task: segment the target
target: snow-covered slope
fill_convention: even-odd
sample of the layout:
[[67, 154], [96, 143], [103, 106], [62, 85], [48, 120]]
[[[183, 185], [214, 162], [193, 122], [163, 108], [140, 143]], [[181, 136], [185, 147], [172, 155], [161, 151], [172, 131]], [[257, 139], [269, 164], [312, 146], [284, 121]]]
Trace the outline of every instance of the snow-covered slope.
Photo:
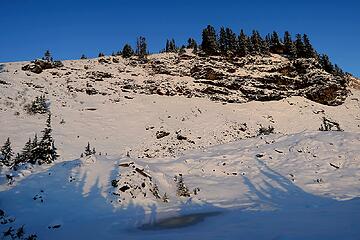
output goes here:
[[[117, 237], [125, 237], [129, 239], [142, 239], [145, 235], [150, 239], [166, 239], [170, 237], [179, 238], [183, 235], [175, 227], [188, 224], [195, 224], [184, 232], [191, 238], [202, 236], [211, 239], [224, 238], [236, 238], [240, 231], [245, 238], [268, 239], [268, 235], [282, 239], [328, 239], [356, 239], [360, 232], [354, 225], [360, 214], [359, 199], [352, 199], [360, 195], [360, 171], [359, 167], [360, 143], [359, 134], [330, 132], [328, 133], [301, 133], [288, 136], [271, 136], [236, 142], [191, 152], [175, 159], [159, 159], [150, 162], [125, 158], [118, 159], [102, 156], [92, 157], [60, 163], [40, 169], [33, 169], [35, 173], [28, 176], [19, 177], [13, 186], [4, 186], [0, 193], [1, 207], [17, 219], [11, 225], [19, 226], [24, 223], [28, 232], [36, 232], [41, 239], [113, 239]], [[183, 175], [184, 183], [191, 192], [191, 197], [180, 197], [176, 195], [177, 187], [174, 176]], [[166, 193], [169, 201], [165, 202], [151, 192], [155, 183], [158, 187], [160, 196]], [[177, 219], [174, 224], [168, 217], [189, 215], [189, 219]], [[111, 180], [119, 180], [117, 187], [111, 186]], [[312, 230], [302, 230], [301, 226], [310, 226]], [[157, 226], [152, 223], [165, 218]], [[199, 219], [207, 222], [195, 225]], [[193, 188], [198, 190], [196, 195], [192, 192]], [[289, 221], [289, 225], [284, 228], [283, 224]], [[129, 189], [119, 190], [128, 185]]]
[[[341, 106], [327, 106], [296, 96], [274, 101], [235, 104], [213, 101], [207, 98], [197, 97], [149, 95], [144, 92], [128, 91], [122, 86], [127, 82], [140, 84], [145, 80], [171, 77], [174, 81], [188, 81], [190, 86], [193, 78], [162, 74], [150, 75], [151, 71], [120, 58], [119, 62], [101, 63], [96, 59], [89, 60], [65, 61], [63, 69], [51, 69], [38, 74], [22, 71], [21, 67], [27, 63], [6, 63], [0, 75], [2, 82], [0, 86], [0, 141], [10, 137], [15, 151], [19, 152], [27, 140], [43, 130], [46, 115], [28, 115], [23, 109], [25, 104], [44, 93], [48, 96], [52, 115], [53, 135], [60, 157], [53, 165], [27, 166], [14, 173], [14, 182], [8, 185], [6, 175], [10, 170], [2, 169], [0, 192], [0, 209], [6, 213], [0, 217], [2, 233], [12, 227], [16, 229], [24, 224], [25, 234], [36, 233], [40, 239], [144, 239], [194, 238], [219, 239], [236, 239], [240, 236], [247, 239], [359, 239], [360, 233], [354, 222], [360, 218], [359, 200], [360, 192], [360, 92], [354, 88]], [[338, 123], [343, 131], [319, 131], [324, 117]], [[88, 142], [97, 149], [98, 155], [79, 158]], [[260, 127], [274, 126], [274, 134], [258, 136]], [[179, 196], [180, 177], [191, 196]], [[113, 77], [99, 76], [99, 72], [110, 73]], [[90, 94], [85, 89], [93, 89], [97, 94]], [[162, 59], [164, 55], [150, 57]]]

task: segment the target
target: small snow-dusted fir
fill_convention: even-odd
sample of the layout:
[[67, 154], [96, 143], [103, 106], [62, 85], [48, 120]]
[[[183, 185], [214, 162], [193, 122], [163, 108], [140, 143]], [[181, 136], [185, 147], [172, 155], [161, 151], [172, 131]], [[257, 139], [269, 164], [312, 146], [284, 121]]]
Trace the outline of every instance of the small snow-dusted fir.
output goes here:
[[8, 167], [10, 167], [14, 165], [13, 157], [14, 153], [11, 146], [10, 138], [7, 138], [6, 142], [5, 143], [1, 149], [0, 154], [0, 165], [4, 165]]
[[51, 113], [49, 113], [47, 120], [45, 129], [42, 131], [43, 135], [41, 140], [39, 144], [40, 152], [39, 156], [38, 157], [38, 163], [41, 164], [45, 163], [48, 164], [53, 162], [57, 159], [58, 155], [56, 151], [57, 150], [55, 146], [54, 141], [51, 134], [52, 133], [51, 122]]

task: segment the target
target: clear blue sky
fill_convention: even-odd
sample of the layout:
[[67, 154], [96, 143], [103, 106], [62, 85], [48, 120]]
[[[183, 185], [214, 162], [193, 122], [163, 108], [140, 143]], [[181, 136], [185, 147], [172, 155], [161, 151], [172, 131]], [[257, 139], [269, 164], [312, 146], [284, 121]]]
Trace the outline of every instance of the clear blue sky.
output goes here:
[[0, 62], [30, 60], [42, 56], [45, 49], [50, 49], [56, 59], [77, 59], [84, 53], [87, 57], [94, 57], [101, 51], [109, 54], [122, 48], [127, 41], [134, 46], [137, 36], [142, 35], [146, 37], [151, 52], [157, 52], [164, 47], [167, 38], [175, 38], [177, 44], [183, 44], [191, 36], [200, 41], [201, 31], [208, 23], [218, 28], [222, 26], [228, 26], [238, 33], [241, 28], [250, 33], [252, 29], [258, 29], [262, 35], [275, 30], [282, 33], [287, 29], [294, 35], [299, 32], [308, 34], [314, 46], [319, 52], [328, 54], [334, 63], [339, 64], [344, 70], [360, 76], [360, 1], [354, 0], [333, 1], [329, 0], [302, 0], [294, 1], [288, 0], [270, 1], [250, 0], [244, 1], [226, 0], [210, 1], [192, 1], [188, 0], [178, 1], [160, 1], [84, 0], [0, 0], [0, 20], [1, 24], [0, 47]]

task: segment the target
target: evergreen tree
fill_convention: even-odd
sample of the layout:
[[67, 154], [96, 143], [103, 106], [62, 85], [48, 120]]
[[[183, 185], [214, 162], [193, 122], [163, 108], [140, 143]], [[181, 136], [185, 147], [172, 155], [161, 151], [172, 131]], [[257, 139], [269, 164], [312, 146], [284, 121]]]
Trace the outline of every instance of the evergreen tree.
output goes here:
[[278, 33], [275, 31], [271, 34], [270, 39], [270, 51], [273, 53], [279, 54], [283, 53], [283, 45], [280, 40]]
[[334, 71], [334, 67], [329, 58], [326, 54], [322, 54], [320, 57], [320, 63], [322, 67], [325, 71], [329, 73], [333, 73]]
[[89, 141], [86, 147], [85, 146], [85, 150], [84, 154], [85, 156], [89, 156], [93, 154], [91, 148]]
[[237, 52], [237, 47], [236, 34], [229, 28], [224, 29], [226, 28], [221, 27], [220, 32], [219, 38], [218, 42], [219, 48], [221, 55], [226, 56], [230, 56]]
[[226, 28], [226, 34], [227, 46], [227, 50], [228, 54], [232, 55], [236, 53], [237, 51], [237, 43], [236, 34], [230, 28]]
[[41, 150], [39, 144], [37, 135], [36, 133], [32, 142], [31, 150], [31, 154], [29, 159], [28, 162], [32, 164], [35, 164], [41, 154]]
[[264, 38], [261, 42], [261, 47], [260, 51], [261, 49], [261, 54], [266, 55], [270, 55], [270, 46], [266, 40]]
[[179, 196], [190, 197], [190, 192], [187, 187], [184, 183], [184, 182], [183, 178], [181, 174], [179, 174], [179, 177], [177, 179], [177, 195]]
[[251, 35], [250, 39], [252, 46], [252, 52], [255, 54], [260, 54], [261, 52], [262, 43], [262, 39], [258, 31], [254, 30], [253, 29], [252, 37]]
[[166, 41], [165, 52], [169, 52], [170, 45], [169, 47], [170, 44], [170, 41], [167, 39]]
[[128, 58], [134, 55], [134, 52], [132, 48], [129, 44], [125, 44], [122, 51], [122, 57], [124, 58]]
[[193, 45], [193, 49], [192, 53], [197, 54], [198, 50], [198, 46], [196, 42], [193, 42], [196, 44]]
[[179, 50], [179, 54], [181, 55], [185, 53], [186, 53], [186, 48], [183, 44]]
[[206, 55], [217, 55], [218, 53], [218, 46], [215, 28], [209, 25], [203, 30], [202, 35], [202, 41], [201, 48]]
[[46, 95], [40, 95], [42, 96], [37, 96], [30, 104], [26, 104], [24, 108], [27, 112], [29, 114], [44, 114], [48, 112], [49, 111], [48, 106], [46, 102], [47, 100], [45, 96]]
[[224, 56], [230, 56], [237, 52], [237, 45], [236, 34], [229, 28], [224, 29], [223, 26], [220, 30], [219, 41], [218, 41], [220, 53]]
[[188, 49], [192, 49], [197, 48], [197, 44], [195, 40], [193, 38], [189, 38], [188, 41], [187, 49], [188, 47]]
[[0, 151], [0, 161], [1, 165], [4, 165], [8, 167], [12, 167], [14, 164], [14, 162], [12, 158], [14, 154], [12, 150], [11, 143], [9, 138], [8, 137], [5, 143], [2, 147]]
[[292, 40], [291, 35], [287, 30], [284, 35], [284, 54], [288, 55], [288, 57], [292, 59], [296, 58], [296, 47], [293, 41]]
[[240, 32], [240, 34], [238, 38], [238, 52], [237, 50], [238, 56], [243, 57], [244, 57], [248, 54], [248, 50], [247, 37], [244, 32], [242, 29]]
[[138, 36], [137, 43], [136, 54], [140, 59], [141, 57], [141, 59], [146, 57], [148, 53], [147, 50], [147, 45], [145, 37], [141, 36], [139, 38]]
[[246, 43], [247, 49], [249, 54], [253, 54], [254, 50], [253, 45], [251, 39], [250, 35], [249, 37], [248, 35], [246, 39]]
[[[175, 52], [177, 52], [178, 48], [177, 47], [174, 39], [173, 38], [170, 42], [170, 46], [169, 44], [170, 48], [170, 51]], [[185, 49], [185, 46], [184, 47]]]
[[175, 40], [173, 39], [169, 40], [167, 40], [166, 45], [165, 52], [177, 52], [177, 48], [175, 42]]
[[343, 70], [336, 64], [334, 66], [334, 74], [338, 76], [343, 76], [344, 74]]
[[297, 56], [299, 58], [304, 58], [305, 56], [305, 49], [304, 44], [302, 40], [302, 36], [299, 34], [297, 34], [296, 37], [295, 44]]
[[291, 33], [290, 35], [289, 31], [285, 31], [284, 36], [284, 41], [283, 39], [284, 45], [284, 53], [287, 54], [289, 53], [289, 50], [291, 46], [292, 41], [291, 37]]
[[307, 58], [315, 58], [317, 55], [307, 35], [305, 34], [303, 35], [304, 51], [304, 57]]
[[271, 35], [269, 34], [268, 33], [265, 37], [264, 41], [268, 47], [269, 48], [269, 52], [271, 52], [271, 48], [270, 50], [271, 44]]
[[56, 160], [58, 156], [56, 150], [57, 150], [54, 144], [54, 141], [51, 134], [52, 133], [51, 122], [51, 113], [49, 113], [46, 123], [46, 128], [42, 131], [43, 135], [41, 140], [39, 144], [40, 152], [40, 156], [38, 156], [38, 161], [39, 165], [44, 163], [49, 164]]
[[14, 169], [16, 170], [17, 166], [18, 166], [22, 163], [24, 162], [23, 156], [19, 153], [17, 153], [14, 159], [14, 163], [13, 168]]
[[[21, 154], [22, 154], [22, 155], [26, 160], [27, 162], [30, 158], [31, 160], [32, 155], [33, 143], [30, 138], [29, 138], [24, 147]], [[35, 138], [34, 141], [37, 141], [37, 138], [35, 134]]]
[[32, 149], [33, 147], [31, 139], [29, 137], [29, 139], [26, 143], [21, 152], [21, 154], [18, 154], [15, 160], [15, 164], [16, 166], [22, 163], [30, 162], [32, 158]]
[[50, 62], [54, 61], [53, 60], [51, 54], [49, 50], [46, 50], [46, 52], [44, 54], [43, 60]]
[[225, 28], [223, 27], [221, 27], [220, 30], [218, 42], [219, 49], [221, 54], [223, 55], [227, 55], [227, 51], [228, 51], [227, 47], [228, 47], [226, 36]]

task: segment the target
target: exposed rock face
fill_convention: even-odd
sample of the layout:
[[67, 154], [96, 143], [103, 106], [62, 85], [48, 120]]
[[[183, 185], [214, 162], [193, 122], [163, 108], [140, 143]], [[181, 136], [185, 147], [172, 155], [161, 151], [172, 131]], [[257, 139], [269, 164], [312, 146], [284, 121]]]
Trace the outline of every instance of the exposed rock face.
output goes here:
[[156, 138], [159, 139], [160, 139], [169, 135], [171, 133], [163, 131], [158, 131], [156, 134]]
[[31, 63], [24, 66], [22, 68], [23, 71], [30, 71], [37, 74], [41, 73], [43, 70], [48, 69], [63, 67], [63, 64], [59, 61], [54, 61], [54, 62], [42, 60], [34, 60], [36, 61], [32, 61]]
[[142, 199], [142, 198], [146, 197], [155, 201], [160, 199], [160, 193], [158, 188], [156, 184], [153, 180], [153, 178], [150, 174], [150, 172], [146, 171], [143, 167], [133, 162], [126, 162], [119, 165], [121, 169], [121, 176], [119, 175], [117, 179], [112, 180], [112, 189], [113, 200], [120, 204], [124, 204], [133, 201], [138, 198]]
[[357, 78], [352, 76], [349, 76], [349, 86], [355, 89], [356, 89], [360, 90], [360, 79]]
[[[91, 59], [84, 65], [85, 73], [78, 69], [66, 68], [55, 70], [52, 75], [59, 78], [69, 73], [91, 82], [91, 86], [81, 87], [69, 82], [67, 83], [69, 91], [85, 92], [90, 95], [98, 95], [117, 94], [119, 92], [162, 95], [163, 96], [178, 96], [207, 98], [211, 100], [229, 103], [242, 103], [250, 101], [267, 101], [278, 100], [292, 96], [302, 96], [316, 102], [327, 105], [338, 105], [343, 103], [349, 93], [348, 86], [360, 86], [357, 80], [348, 75], [336, 75], [328, 73], [322, 69], [317, 59], [299, 59], [291, 60], [275, 53], [270, 56], [250, 56], [239, 58], [227, 58], [216, 56], [207, 57], [195, 55], [191, 53], [182, 54], [172, 53], [164, 53], [162, 54], [151, 55], [146, 59], [139, 59], [135, 57], [124, 59], [120, 57], [102, 57], [91, 64]], [[49, 62], [41, 60], [37, 60], [21, 68], [25, 70], [40, 74], [44, 69], [62, 67], [61, 62]], [[112, 87], [106, 85], [110, 83]]]
[[[253, 100], [262, 101], [266, 101], [277, 100], [292, 96], [302, 96], [319, 103], [327, 105], [341, 105], [349, 94], [348, 88], [349, 76], [335, 76], [324, 71], [316, 59], [297, 59], [292, 61], [278, 55], [274, 55], [270, 57], [251, 56], [243, 58], [226, 59], [219, 57], [208, 57], [208, 58], [196, 56], [182, 60], [181, 57], [172, 56], [166, 59], [156, 59], [150, 62], [152, 70], [157, 74], [165, 74], [170, 76], [179, 76], [184, 77], [188, 76], [194, 79], [192, 82], [186, 82], [172, 81], [171, 77], [167, 80], [159, 81], [149, 81], [144, 85], [139, 87], [147, 90], [144, 92], [150, 94], [169, 95], [185, 95], [188, 97], [207, 97], [212, 100], [233, 103], [240, 103]], [[193, 87], [189, 87], [190, 83]]]
[[218, 71], [217, 70], [210, 67], [206, 67], [199, 65], [195, 65], [190, 71], [192, 77], [196, 79], [200, 79], [217, 80], [222, 80], [224, 76], [224, 75], [222, 72]]
[[103, 78], [112, 78], [112, 75], [110, 73], [98, 71], [93, 71], [91, 72], [87, 72], [87, 77], [91, 79], [94, 79], [96, 81], [103, 81]]

